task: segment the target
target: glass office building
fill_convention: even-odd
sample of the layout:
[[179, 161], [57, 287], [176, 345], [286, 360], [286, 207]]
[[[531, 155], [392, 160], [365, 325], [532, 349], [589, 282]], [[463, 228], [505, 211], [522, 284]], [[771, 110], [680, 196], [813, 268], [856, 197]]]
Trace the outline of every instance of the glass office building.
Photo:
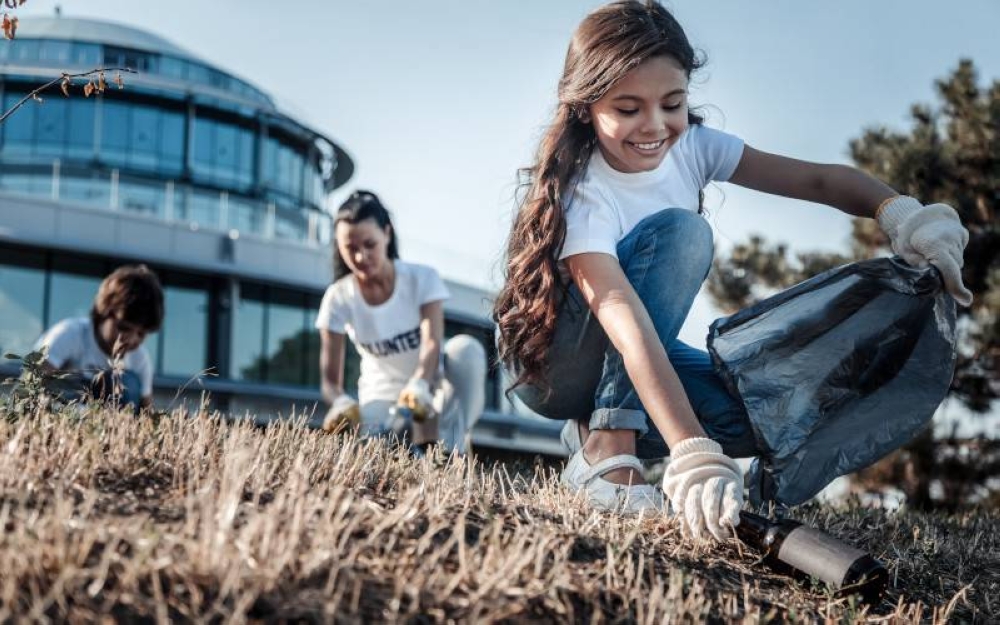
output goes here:
[[[115, 66], [134, 68], [121, 91], [112, 83], [103, 95], [85, 98], [78, 87], [70, 99], [52, 89], [41, 103], [29, 101], [0, 126], [0, 352], [25, 353], [45, 328], [68, 316], [86, 315], [102, 276], [124, 262], [145, 262], [158, 271], [165, 288], [167, 316], [162, 330], [145, 341], [154, 361], [157, 403], [165, 407], [180, 395], [209, 391], [216, 407], [235, 413], [288, 414], [292, 409], [309, 410], [319, 401], [318, 336], [311, 326], [323, 292], [331, 278], [331, 221], [325, 205], [328, 193], [350, 180], [354, 162], [337, 142], [285, 111], [264, 91], [155, 35], [115, 23], [63, 17], [34, 17], [21, 23], [16, 41], [0, 44], [0, 98], [7, 111], [35, 87], [61, 74]], [[501, 446], [546, 449], [553, 428], [513, 415], [502, 396], [498, 375], [491, 375], [487, 388], [488, 410], [480, 436]], [[446, 334], [465, 332], [477, 336], [494, 353], [485, 292], [449, 282], [453, 297], [446, 307]], [[356, 382], [358, 355], [351, 353], [348, 364], [348, 386]]]

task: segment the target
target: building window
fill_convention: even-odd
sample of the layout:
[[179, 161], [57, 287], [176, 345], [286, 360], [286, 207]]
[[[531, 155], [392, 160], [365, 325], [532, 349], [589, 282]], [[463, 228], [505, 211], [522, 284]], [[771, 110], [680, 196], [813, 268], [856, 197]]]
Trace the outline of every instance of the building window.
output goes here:
[[272, 383], [303, 386], [306, 382], [307, 337], [311, 332], [306, 319], [306, 312], [302, 295], [290, 295], [280, 298], [272, 296], [268, 311], [267, 340], [265, 355], [267, 363], [266, 380]]
[[198, 63], [192, 63], [188, 62], [186, 70], [187, 79], [194, 83], [203, 84], [210, 84], [210, 73], [208, 68]]
[[51, 174], [32, 174], [6, 173], [0, 172], [0, 189], [6, 192], [39, 196], [51, 196], [52, 188], [52, 181]]
[[153, 172], [169, 177], [179, 175], [183, 168], [184, 116], [179, 113], [150, 106], [124, 102], [105, 97], [103, 102], [102, 125], [101, 158], [111, 166]]
[[103, 161], [113, 166], [124, 167], [128, 165], [130, 129], [132, 106], [124, 102], [109, 99], [105, 98], [102, 103], [102, 121], [101, 125], [102, 133], [100, 155]]
[[263, 287], [250, 284], [241, 284], [239, 301], [235, 311], [235, 320], [231, 356], [231, 377], [238, 380], [261, 381], [265, 378], [263, 365], [266, 299]]
[[109, 208], [111, 204], [111, 183], [107, 174], [93, 173], [89, 176], [81, 171], [72, 176], [67, 172], [60, 180], [60, 199], [68, 202], [103, 208]]
[[95, 102], [75, 99], [67, 101], [69, 112], [68, 117], [67, 140], [65, 153], [69, 158], [88, 159], [93, 158], [95, 151], [94, 141], [95, 137]]
[[306, 306], [306, 326], [305, 377], [306, 386], [317, 389], [321, 387], [319, 368], [319, 360], [321, 345], [319, 332], [313, 327], [317, 316], [321, 302], [321, 295], [308, 295]]
[[[94, 155], [94, 116], [95, 104], [93, 100], [69, 100], [48, 98], [42, 106], [30, 101], [3, 124], [4, 142], [4, 156], [35, 156], [89, 159]], [[4, 98], [5, 109], [10, 109], [23, 97], [24, 93], [10, 92]]]
[[171, 78], [184, 79], [186, 75], [186, 62], [174, 57], [165, 56], [161, 56], [159, 66], [160, 74]]
[[47, 322], [49, 327], [64, 319], [89, 316], [93, 301], [100, 284], [107, 272], [104, 263], [65, 256], [55, 256], [53, 260], [53, 269], [49, 283], [49, 312]]
[[118, 189], [118, 207], [129, 212], [142, 214], [153, 217], [163, 218], [165, 214], [166, 190], [164, 184], [147, 182], [122, 178], [119, 182]]
[[45, 280], [44, 257], [41, 253], [34, 253], [3, 249], [0, 255], [0, 356], [10, 353], [21, 356], [28, 354], [44, 329], [44, 294]]
[[270, 136], [264, 146], [264, 161], [263, 184], [270, 190], [279, 192], [297, 200], [302, 198], [302, 181], [305, 164], [305, 158], [294, 149]]
[[37, 133], [35, 154], [45, 156], [58, 156], [62, 155], [66, 141], [68, 103], [63, 100], [51, 99], [37, 109], [37, 124], [36, 129]]
[[158, 112], [160, 117], [159, 132], [159, 142], [160, 170], [163, 174], [176, 176], [182, 172], [184, 164], [184, 149], [186, 120], [184, 115], [178, 112], [163, 110]]
[[[36, 138], [35, 126], [39, 107], [29, 102], [14, 115], [9, 118], [2, 126], [4, 141], [4, 156], [27, 156], [32, 154]], [[4, 99], [4, 110], [9, 110], [23, 97], [25, 93], [9, 92]]]
[[222, 197], [220, 192], [208, 191], [203, 191], [195, 189], [188, 189], [186, 201], [179, 214], [183, 220], [193, 223], [205, 228], [218, 229], [223, 228], [221, 213]]
[[75, 42], [72, 45], [72, 62], [79, 66], [84, 66], [89, 69], [94, 67], [100, 65], [102, 57], [101, 45]]
[[236, 229], [240, 232], [261, 236], [265, 235], [267, 215], [266, 208], [262, 203], [230, 194], [228, 201], [229, 226]]
[[324, 195], [324, 183], [322, 174], [317, 167], [317, 163], [309, 163], [306, 167], [305, 201], [319, 207], [322, 203]]
[[[240, 340], [234, 340], [231, 355], [232, 370], [231, 375], [235, 379], [314, 388], [319, 387], [319, 336], [313, 325], [320, 303], [320, 296], [244, 282], [241, 286], [241, 297], [236, 312], [235, 334]], [[345, 381], [348, 391], [356, 391], [359, 357], [352, 347], [348, 346]]]
[[195, 376], [205, 370], [208, 356], [209, 292], [203, 288], [188, 288], [172, 285], [168, 281], [164, 286], [164, 305], [166, 313], [160, 335], [160, 347], [157, 351], [162, 353], [157, 370], [164, 375], [177, 376], [188, 378]]
[[156, 73], [156, 57], [151, 54], [137, 50], [106, 45], [103, 48], [104, 65], [112, 67], [127, 67], [142, 72]]
[[278, 205], [275, 216], [274, 231], [275, 237], [280, 238], [303, 241], [307, 239], [309, 233], [308, 218], [308, 213], [304, 210], [299, 209], [295, 210]]
[[159, 112], [150, 107], [140, 106], [132, 106], [132, 116], [129, 126], [129, 156], [127, 161], [130, 167], [146, 170], [153, 170], [157, 167], [159, 159], [159, 142], [160, 136], [159, 125], [160, 119]]
[[254, 179], [254, 136], [251, 131], [239, 126], [200, 117], [195, 119], [193, 143], [193, 174], [196, 178], [238, 190], [247, 190], [252, 186]]
[[11, 59], [15, 62], [37, 62], [40, 55], [42, 41], [38, 40], [19, 39], [16, 46], [8, 46], [12, 48]]
[[69, 63], [73, 55], [72, 45], [69, 41], [43, 40], [41, 43], [39, 53], [39, 60], [56, 65], [64, 65]]

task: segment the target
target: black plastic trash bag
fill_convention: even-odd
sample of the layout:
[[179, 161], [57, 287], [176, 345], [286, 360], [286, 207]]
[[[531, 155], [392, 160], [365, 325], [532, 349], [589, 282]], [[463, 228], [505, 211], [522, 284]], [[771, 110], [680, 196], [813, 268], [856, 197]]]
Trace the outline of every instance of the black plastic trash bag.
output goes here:
[[731, 316], [714, 321], [709, 331], [708, 348], [717, 370], [733, 395], [741, 399], [748, 413], [771, 485], [767, 498], [784, 505], [796, 505], [811, 498], [836, 477], [864, 468], [907, 442], [927, 424], [949, 389], [955, 365], [955, 302], [944, 290], [936, 268], [913, 268], [897, 257], [869, 260], [832, 269]]

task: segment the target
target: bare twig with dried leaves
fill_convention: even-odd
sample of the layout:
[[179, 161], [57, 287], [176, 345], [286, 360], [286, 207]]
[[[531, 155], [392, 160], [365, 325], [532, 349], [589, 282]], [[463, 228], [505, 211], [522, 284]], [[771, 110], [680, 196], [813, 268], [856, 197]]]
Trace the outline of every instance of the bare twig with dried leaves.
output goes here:
[[[80, 73], [69, 73], [63, 72], [60, 77], [54, 79], [31, 91], [9, 109], [0, 115], [0, 124], [29, 100], [42, 101], [41, 94], [58, 84], [64, 96], [69, 97], [75, 79], [87, 79], [83, 85], [83, 93], [85, 97], [102, 93], [108, 88], [106, 74], [112, 72], [116, 72], [112, 81], [120, 90], [125, 87], [120, 73], [137, 73], [133, 69], [125, 67], [101, 67]], [[15, 39], [19, 20], [5, 11], [2, 16], [2, 26], [4, 37], [8, 40]], [[23, 6], [27, 0], [0, 0], [4, 8], [12, 10]]]
[[[11, 40], [15, 38], [18, 22], [18, 17], [9, 15], [7, 12], [4, 12], [2, 18], [2, 27], [4, 36], [7, 40]], [[27, 0], [3, 0], [3, 7], [12, 10], [23, 6]]]
[[115, 72], [112, 82], [119, 89], [124, 89], [124, 82], [120, 73], [138, 73], [134, 70], [126, 67], [103, 67], [79, 73], [62, 73], [60, 77], [51, 80], [28, 93], [0, 116], [0, 125], [18, 109], [31, 99], [42, 103], [41, 94], [58, 85], [64, 96], [69, 97], [71, 93], [71, 89], [76, 79], [86, 78], [82, 91], [85, 97], [89, 97], [95, 94], [102, 94], [108, 87], [106, 73]]

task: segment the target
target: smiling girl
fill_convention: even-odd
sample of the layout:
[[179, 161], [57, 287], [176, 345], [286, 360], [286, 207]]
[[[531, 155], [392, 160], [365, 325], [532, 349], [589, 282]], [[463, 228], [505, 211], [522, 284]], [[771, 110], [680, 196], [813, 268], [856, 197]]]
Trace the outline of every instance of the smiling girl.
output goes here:
[[959, 271], [967, 236], [954, 210], [944, 205], [925, 206], [852, 167], [803, 162], [754, 149], [735, 136], [705, 126], [688, 101], [688, 81], [701, 64], [679, 23], [657, 2], [624, 1], [607, 5], [588, 15], [573, 34], [559, 86], [556, 116], [540, 143], [523, 202], [512, 227], [507, 249], [506, 282], [494, 305], [501, 358], [515, 375], [514, 393], [538, 414], [567, 421], [562, 437], [571, 455], [561, 479], [597, 507], [629, 512], [662, 509], [663, 495], [642, 479], [640, 459], [671, 457], [662, 487], [685, 528], [696, 537], [729, 537], [743, 500], [742, 473], [732, 458], [756, 455], [757, 449], [743, 406], [728, 394], [704, 351], [678, 341], [678, 333], [713, 262], [713, 236], [701, 210], [702, 190], [710, 181], [729, 182], [760, 191], [825, 204], [852, 215], [876, 218], [897, 252], [909, 262], [931, 263], [939, 267], [949, 292], [963, 305], [971, 301]]

